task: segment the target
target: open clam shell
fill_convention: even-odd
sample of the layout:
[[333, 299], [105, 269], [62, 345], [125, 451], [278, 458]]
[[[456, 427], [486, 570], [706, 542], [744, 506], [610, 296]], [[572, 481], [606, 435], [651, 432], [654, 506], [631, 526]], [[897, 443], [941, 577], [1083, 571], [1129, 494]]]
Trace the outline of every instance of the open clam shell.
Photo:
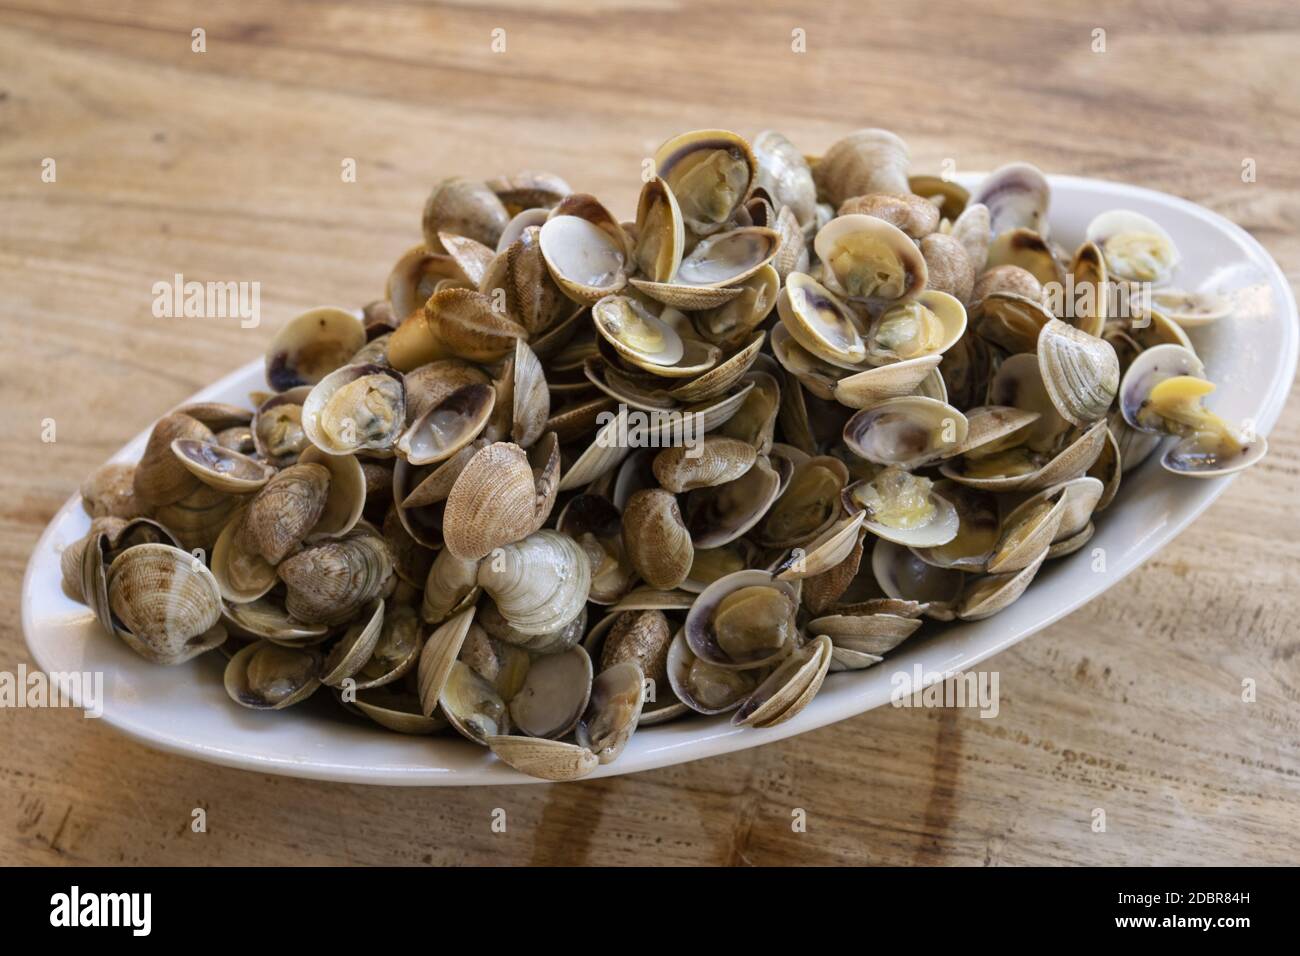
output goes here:
[[1149, 217], [1131, 210], [1116, 209], [1101, 213], [1090, 222], [1086, 231], [1087, 240], [1095, 242], [1103, 252], [1109, 272], [1119, 279], [1160, 284], [1168, 281], [1179, 264], [1180, 257], [1173, 239], [1165, 229]]
[[757, 178], [758, 164], [749, 143], [735, 133], [725, 130], [707, 129], [686, 132], [668, 140], [659, 147], [654, 158], [657, 173], [666, 183], [676, 197], [686, 226], [697, 236], [708, 236], [724, 228], [749, 193]]
[[413, 465], [434, 464], [445, 460], [473, 441], [486, 426], [494, 408], [496, 394], [492, 386], [484, 384], [467, 384], [456, 389], [421, 415], [402, 433], [395, 446], [396, 453]]
[[329, 454], [342, 455], [364, 450], [383, 451], [391, 449], [401, 434], [405, 423], [405, 398], [402, 376], [391, 369], [372, 364], [347, 366], [329, 374], [318, 383], [304, 401], [302, 408], [302, 428], [314, 446]]
[[610, 763], [619, 756], [639, 724], [646, 700], [646, 682], [640, 666], [634, 661], [625, 661], [602, 670], [592, 683], [589, 706], [577, 724], [575, 736], [579, 745], [596, 754], [600, 763]]
[[814, 241], [815, 250], [826, 269], [825, 280], [831, 291], [859, 300], [880, 300], [891, 302], [912, 298], [926, 287], [927, 269], [924, 257], [912, 239], [896, 227], [870, 215], [854, 214], [835, 218], [819, 230]]
[[960, 520], [955, 507], [948, 499], [935, 492], [930, 481], [892, 466], [870, 480], [858, 482], [846, 489], [843, 497], [846, 510], [851, 514], [863, 513], [865, 528], [879, 538], [909, 547], [934, 548], [951, 542], [960, 531]]
[[302, 385], [315, 385], [330, 373], [341, 367], [366, 344], [366, 331], [359, 316], [343, 309], [326, 307], [310, 310], [297, 316], [278, 331], [266, 353], [265, 362], [266, 380], [273, 390], [280, 393]]
[[711, 235], [699, 242], [681, 261], [674, 280], [678, 284], [699, 288], [731, 287], [742, 283], [772, 261], [780, 247], [782, 237], [774, 230], [763, 227], [743, 227]]
[[768, 571], [746, 570], [719, 579], [701, 592], [688, 614], [684, 629], [686, 640], [695, 656], [706, 662], [725, 669], [753, 669], [775, 661], [785, 656], [796, 639], [795, 614], [800, 600], [796, 585], [774, 578]]
[[757, 688], [762, 670], [739, 670], [717, 666], [696, 656], [687, 643], [684, 630], [678, 631], [670, 646], [667, 661], [670, 686], [675, 696], [692, 711], [707, 715], [719, 714], [736, 709]]
[[822, 635], [813, 639], [783, 660], [740, 706], [731, 722], [737, 726], [771, 727], [781, 724], [797, 715], [816, 695], [830, 667], [832, 652], [832, 642], [828, 636]]
[[844, 426], [843, 441], [855, 454], [873, 463], [911, 469], [950, 456], [966, 440], [969, 426], [966, 416], [954, 407], [934, 399], [917, 396], [909, 396], [886, 400], [856, 412]]
[[551, 216], [540, 231], [540, 249], [553, 279], [569, 297], [580, 303], [589, 305], [622, 289], [627, 281], [626, 248], [606, 231], [586, 219], [571, 215]]
[[224, 674], [224, 685], [229, 697], [241, 706], [262, 710], [280, 710], [305, 700], [320, 687], [321, 657], [314, 648], [288, 647], [266, 641], [259, 641], [247, 645], [235, 654], [227, 664]]
[[258, 490], [276, 473], [273, 467], [215, 443], [192, 439], [175, 439], [171, 446], [173, 452], [181, 463], [203, 483], [216, 490], [233, 494], [246, 494]]
[[867, 360], [874, 365], [883, 365], [930, 356], [940, 356], [955, 344], [967, 329], [967, 312], [959, 299], [945, 292], [927, 289], [912, 300], [897, 304], [883, 311], [869, 329], [866, 339]]
[[1050, 185], [1041, 170], [1029, 163], [1017, 162], [1002, 166], [989, 174], [971, 196], [970, 202], [981, 204], [988, 208], [990, 233], [995, 237], [1011, 229], [1026, 228], [1042, 235], [1047, 236], [1047, 216], [1050, 205]]
[[514, 735], [488, 735], [483, 741], [499, 759], [514, 769], [533, 777], [558, 782], [576, 780], [588, 775], [600, 764], [599, 758], [588, 749], [561, 741]]
[[519, 691], [508, 704], [512, 724], [516, 730], [528, 736], [558, 739], [567, 735], [572, 731], [587, 708], [593, 689], [593, 668], [591, 659], [580, 643], [561, 653], [537, 657], [530, 666]]
[[856, 368], [867, 358], [867, 351], [856, 317], [846, 304], [823, 285], [804, 273], [795, 272], [789, 276], [778, 298], [778, 311], [783, 327], [802, 348], [823, 361], [842, 368]]

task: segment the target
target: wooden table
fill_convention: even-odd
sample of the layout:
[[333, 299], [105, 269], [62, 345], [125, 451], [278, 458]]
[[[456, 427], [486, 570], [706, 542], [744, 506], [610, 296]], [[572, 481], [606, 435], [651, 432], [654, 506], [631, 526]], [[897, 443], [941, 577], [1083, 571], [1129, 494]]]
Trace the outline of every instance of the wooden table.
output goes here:
[[[19, 579], [40, 530], [85, 474], [166, 408], [262, 351], [278, 325], [308, 306], [375, 299], [391, 262], [418, 238], [421, 201], [441, 175], [551, 169], [631, 215], [642, 158], [671, 133], [702, 126], [782, 130], [811, 153], [858, 126], [885, 125], [908, 138], [918, 170], [987, 168], [1018, 157], [1053, 171], [1124, 180], [1191, 197], [1251, 230], [1295, 279], [1299, 270], [1300, 10], [1292, 1], [1044, 5], [966, 0], [927, 4], [731, 4], [677, 0], [553, 0], [547, 3], [72, 3], [61, 0], [6, 0], [0, 7], [0, 320], [3, 324], [0, 508], [0, 670], [31, 662], [20, 633]], [[229, 770], [154, 753], [68, 711], [0, 712], [0, 863], [341, 863], [957, 863], [1288, 863], [1300, 855], [1300, 518], [1300, 417], [1293, 402], [1271, 437], [1271, 457], [1238, 480], [1193, 529], [1098, 601], [998, 658], [1003, 708], [995, 721], [966, 710], [881, 710], [772, 746], [650, 773], [576, 785], [423, 791], [314, 783]], [[151, 286], [180, 272], [188, 279], [261, 281], [263, 326], [242, 330], [235, 320], [154, 319]], [[208, 833], [190, 831], [192, 809], [207, 809]], [[1242, 677], [1257, 680], [1258, 700], [1241, 702]], [[491, 831], [493, 809], [507, 810], [507, 832]], [[44, 419], [57, 422], [57, 442], [39, 440]], [[1256, 161], [1257, 182], [1242, 183], [1242, 160]], [[192, 52], [192, 29], [206, 30], [206, 52]], [[1093, 832], [1093, 809], [1106, 810], [1106, 833]], [[341, 181], [344, 160], [356, 160], [356, 183]], [[795, 808], [807, 811], [806, 833], [791, 827]], [[57, 181], [42, 182], [44, 159], [54, 159]]]

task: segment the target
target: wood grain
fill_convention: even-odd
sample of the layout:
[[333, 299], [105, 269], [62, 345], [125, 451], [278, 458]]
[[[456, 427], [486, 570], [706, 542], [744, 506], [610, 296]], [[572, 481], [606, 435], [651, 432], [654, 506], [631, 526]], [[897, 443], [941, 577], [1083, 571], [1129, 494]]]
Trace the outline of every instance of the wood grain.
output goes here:
[[[1300, 9], [1291, 1], [1031, 4], [1006, 2], [747, 4], [677, 0], [454, 3], [71, 3], [64, 0], [4, 0], [0, 5], [0, 308], [4, 345], [0, 441], [0, 669], [30, 661], [20, 633], [18, 587], [39, 530], [90, 469], [168, 407], [262, 351], [276, 326], [317, 303], [359, 304], [379, 295], [390, 263], [418, 238], [420, 205], [433, 180], [448, 173], [551, 169], [630, 215], [641, 159], [669, 134], [699, 126], [782, 130], [811, 153], [860, 125], [886, 125], [908, 138], [918, 170], [985, 168], [1019, 157], [1052, 170], [1128, 181], [1184, 195], [1234, 219], [1264, 242], [1294, 282], [1300, 273], [1300, 75]], [[965, 710], [880, 710], [774, 746], [645, 774], [570, 786], [418, 791], [313, 783], [227, 770], [153, 753], [67, 711], [0, 711], [0, 863], [233, 864], [237, 863], [762, 864], [1294, 863], [1300, 850], [1300, 519], [1300, 421], [1294, 399], [1271, 437], [1272, 452], [1175, 543], [1096, 602], [998, 658], [1003, 707], [992, 721]], [[235, 321], [153, 319], [151, 285], [179, 271], [189, 279], [261, 281], [263, 327], [244, 330]], [[190, 832], [193, 808], [207, 809], [208, 833]], [[192, 28], [206, 29], [207, 53], [191, 53]], [[1257, 680], [1258, 700], [1240, 701], [1242, 677]], [[39, 441], [44, 418], [58, 422], [57, 443]], [[57, 183], [40, 181], [44, 158], [57, 160]], [[357, 160], [357, 183], [341, 182], [343, 159]], [[1091, 831], [1093, 808], [1106, 810], [1107, 832]], [[1258, 181], [1241, 182], [1244, 158], [1256, 160]], [[807, 53], [791, 52], [792, 30], [805, 30]], [[491, 831], [493, 809], [507, 811], [506, 833]], [[1107, 53], [1091, 51], [1095, 28], [1106, 30]], [[490, 50], [495, 28], [505, 29], [506, 52]], [[795, 809], [807, 811], [806, 833], [791, 828]]]

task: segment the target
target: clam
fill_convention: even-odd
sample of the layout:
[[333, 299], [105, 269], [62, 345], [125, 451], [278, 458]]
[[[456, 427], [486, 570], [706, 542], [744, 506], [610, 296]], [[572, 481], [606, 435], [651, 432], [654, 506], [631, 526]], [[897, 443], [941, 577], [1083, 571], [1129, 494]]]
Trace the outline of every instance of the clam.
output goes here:
[[686, 245], [685, 227], [681, 210], [671, 190], [663, 179], [657, 177], [645, 182], [637, 207], [637, 237], [635, 245], [634, 258], [641, 273], [650, 280], [659, 283], [670, 282], [680, 266]]
[[709, 434], [698, 446], [679, 446], [663, 450], [656, 455], [653, 462], [654, 475], [664, 489], [677, 494], [700, 488], [713, 486], [738, 479], [752, 467], [757, 457], [757, 452], [753, 444], [738, 439]]
[[769, 263], [740, 283], [738, 294], [722, 304], [696, 313], [693, 318], [700, 334], [714, 344], [726, 348], [733, 348], [753, 338], [752, 333], [766, 319], [777, 302], [784, 277]]
[[503, 700], [508, 703], [521, 691], [533, 658], [527, 650], [492, 637], [479, 624], [472, 624], [469, 628], [459, 654], [459, 659], [492, 684]]
[[838, 216], [857, 214], [870, 215], [890, 223], [903, 231], [913, 239], [920, 240], [934, 232], [939, 227], [940, 215], [938, 207], [922, 197], [912, 194], [873, 193], [849, 198], [838, 207]]
[[969, 426], [966, 416], [955, 408], [935, 399], [910, 396], [886, 400], [856, 412], [844, 426], [843, 441], [854, 453], [870, 462], [912, 469], [954, 454], [966, 439]]
[[1038, 339], [1043, 328], [1054, 319], [1053, 314], [1040, 302], [1009, 292], [991, 292], [981, 300], [975, 310], [977, 334], [1010, 354], [1031, 353], [1036, 350]]
[[881, 129], [863, 129], [844, 137], [833, 144], [812, 168], [819, 195], [836, 208], [850, 197], [873, 193], [887, 193], [904, 194], [908, 192], [909, 151], [905, 142], [894, 133]]
[[766, 191], [777, 208], [788, 207], [801, 227], [810, 227], [815, 224], [817, 191], [810, 168], [802, 153], [784, 135], [772, 130], [764, 130], [753, 138], [752, 147], [757, 163], [756, 185]]
[[323, 464], [307, 463], [290, 466], [278, 473], [250, 502], [243, 516], [242, 543], [246, 542], [269, 564], [276, 565], [301, 544], [323, 516], [331, 484], [331, 473]]
[[598, 669], [600, 673], [628, 662], [636, 663], [644, 679], [666, 687], [668, 650], [674, 634], [663, 611], [656, 609], [611, 612], [609, 618], [611, 623], [602, 640]]
[[974, 202], [967, 205], [957, 219], [953, 221], [950, 235], [962, 245], [966, 252], [972, 268], [977, 276], [985, 271], [992, 237], [989, 209], [982, 203]]
[[510, 215], [498, 195], [483, 181], [454, 176], [441, 181], [434, 187], [424, 206], [422, 224], [426, 247], [433, 252], [444, 251], [439, 237], [443, 232], [466, 237], [493, 248], [509, 220]]
[[444, 461], [472, 442], [487, 425], [495, 403], [496, 393], [490, 384], [466, 384], [452, 392], [416, 419], [402, 434], [395, 446], [396, 453], [413, 465], [426, 465]]
[[1044, 287], [1057, 288], [1064, 284], [1064, 270], [1053, 249], [1044, 236], [1034, 230], [1023, 228], [1015, 228], [999, 234], [990, 245], [986, 263], [989, 268], [1011, 265], [1022, 268], [1034, 276]]
[[868, 356], [856, 315], [836, 295], [808, 275], [796, 272], [789, 276], [777, 299], [778, 310], [783, 327], [798, 344], [818, 359], [839, 367], [850, 368], [861, 365]]
[[968, 575], [954, 568], [938, 567], [925, 561], [907, 547], [880, 537], [873, 548], [870, 565], [871, 574], [879, 588], [890, 599], [922, 603], [925, 615], [937, 620], [953, 620], [955, 609], [965, 588]]
[[741, 670], [716, 665], [696, 656], [685, 638], [685, 630], [680, 630], [671, 643], [667, 659], [668, 674], [671, 688], [675, 696], [692, 711], [707, 715], [719, 714], [736, 709], [757, 687], [762, 672], [758, 670]]
[[510, 730], [510, 720], [507, 706], [490, 682], [461, 661], [457, 660], [452, 663], [438, 699], [440, 711], [458, 732], [475, 743], [486, 746], [489, 740]]
[[788, 721], [802, 711], [817, 693], [830, 668], [832, 643], [828, 636], [823, 635], [813, 639], [783, 660], [740, 706], [731, 722], [737, 726], [772, 727]]
[[490, 295], [472, 288], [446, 287], [435, 292], [420, 310], [408, 317], [391, 337], [387, 356], [394, 370], [405, 372], [439, 359], [458, 358], [473, 362], [494, 362], [511, 353], [516, 340], [526, 338], [529, 331]]
[[607, 232], [585, 219], [570, 215], [550, 218], [541, 229], [539, 238], [540, 250], [552, 277], [566, 295], [580, 303], [590, 305], [611, 294], [619, 292], [627, 282], [626, 249]]
[[477, 582], [491, 596], [504, 619], [516, 630], [525, 635], [549, 634], [558, 630], [570, 622], [583, 610], [590, 587], [591, 569], [586, 552], [572, 538], [554, 531], [536, 531], [518, 543], [504, 546], [479, 566]]
[[905, 233], [883, 220], [870, 216], [858, 214], [837, 217], [819, 230], [814, 241], [814, 249], [826, 268], [825, 280], [831, 290], [856, 300], [880, 300], [891, 302], [912, 298], [925, 288], [927, 277], [926, 261], [915, 244]]
[[107, 572], [107, 605], [118, 625], [114, 629], [127, 645], [149, 661], [162, 664], [182, 663], [222, 643], [227, 634], [219, 625], [222, 605], [219, 588], [211, 572], [193, 555], [167, 544], [147, 543], [129, 547], [114, 559]]
[[382, 633], [385, 614], [384, 600], [380, 599], [365, 607], [360, 615], [332, 647], [322, 666], [321, 682], [330, 686], [339, 686], [356, 675], [371, 657]]
[[623, 545], [621, 515], [619, 509], [605, 497], [597, 494], [579, 494], [568, 501], [558, 519], [556, 529], [579, 543], [587, 554], [591, 568], [591, 586], [588, 599], [595, 604], [613, 604], [632, 586], [635, 575]]
[[302, 404], [311, 391], [310, 386], [301, 386], [267, 398], [258, 407], [250, 424], [255, 452], [270, 465], [284, 467], [295, 462], [302, 451], [311, 444], [302, 426]]
[[186, 414], [174, 412], [160, 419], [152, 430], [141, 458], [135, 468], [132, 479], [133, 498], [144, 507], [155, 508], [179, 501], [201, 488], [202, 483], [171, 449], [176, 440], [192, 440], [207, 443], [213, 443], [214, 434], [207, 426]]
[[872, 325], [866, 338], [866, 358], [873, 366], [943, 354], [965, 333], [967, 322], [966, 310], [957, 298], [945, 292], [927, 290], [913, 300], [894, 305], [883, 311]]
[[722, 229], [751, 190], [758, 172], [758, 163], [748, 143], [736, 134], [723, 130], [696, 130], [679, 135], [663, 143], [655, 153], [656, 171], [676, 197], [685, 224], [695, 236], [708, 236]]
[[930, 480], [895, 467], [887, 467], [872, 479], [856, 483], [844, 491], [844, 506], [851, 514], [860, 511], [865, 515], [864, 527], [880, 538], [910, 547], [933, 548], [946, 544], [957, 536], [961, 524], [956, 509], [948, 499], [936, 493]]
[[764, 547], [787, 548], [805, 545], [827, 530], [840, 516], [840, 493], [848, 482], [848, 469], [842, 461], [829, 455], [808, 458], [794, 465], [791, 476], [779, 496], [768, 510], [761, 525], [754, 529], [755, 541]]
[[1099, 336], [1103, 333], [1108, 313], [1109, 277], [1104, 256], [1097, 244], [1086, 240], [1076, 251], [1072, 260], [1070, 270], [1074, 282], [1075, 296], [1073, 302], [1064, 303], [1072, 308], [1065, 315], [1077, 329], [1090, 335]]
[[223, 621], [231, 634], [253, 640], [263, 639], [290, 647], [318, 644], [326, 640], [331, 632], [327, 625], [305, 624], [296, 620], [287, 612], [282, 603], [269, 597], [263, 597], [248, 603], [240, 604], [227, 603], [223, 610]]
[[1120, 375], [1118, 358], [1111, 343], [1053, 318], [1042, 329], [1038, 337], [1037, 355], [1042, 380], [1056, 409], [1065, 420], [1075, 425], [1084, 426], [1105, 417], [1117, 393]]
[[671, 492], [659, 488], [638, 491], [630, 496], [622, 516], [624, 550], [633, 568], [650, 586], [662, 589], [672, 589], [682, 583], [690, 572], [694, 552], [691, 535], [684, 522], [675, 497]]
[[421, 611], [421, 618], [430, 623], [439, 624], [450, 616], [474, 604], [479, 594], [477, 579], [480, 560], [457, 557], [451, 550], [444, 548], [438, 552], [430, 567], [425, 583]]
[[954, 180], [942, 176], [924, 175], [913, 175], [908, 178], [909, 191], [913, 194], [926, 198], [938, 208], [942, 219], [954, 222], [961, 214], [971, 199], [969, 191]]
[[596, 755], [601, 764], [610, 763], [620, 755], [640, 721], [646, 701], [646, 680], [638, 663], [634, 661], [623, 661], [603, 669], [592, 683], [589, 704], [575, 728], [578, 744]]
[[697, 243], [690, 253], [683, 257], [676, 273], [676, 283], [698, 288], [717, 288], [742, 283], [772, 261], [780, 247], [781, 236], [772, 229], [761, 227], [745, 227], [710, 235]]
[[177, 439], [172, 442], [172, 450], [180, 462], [205, 485], [216, 490], [233, 494], [245, 494], [257, 491], [276, 473], [274, 468], [248, 456], [224, 447], [214, 442], [206, 442], [194, 439]]
[[286, 607], [294, 617], [306, 623], [339, 624], [352, 617], [366, 604], [379, 596], [392, 574], [392, 562], [383, 539], [367, 529], [358, 528], [342, 538], [312, 545], [287, 558], [276, 567], [276, 573], [286, 586]]
[[317, 384], [303, 402], [302, 411], [303, 430], [314, 446], [329, 454], [342, 455], [364, 450], [384, 451], [392, 448], [402, 433], [405, 421], [405, 398], [402, 376], [391, 369], [375, 365], [355, 365], [342, 368], [328, 375]]
[[599, 764], [599, 758], [585, 747], [554, 740], [512, 735], [489, 735], [483, 740], [496, 756], [509, 766], [530, 776], [559, 782], [579, 779], [591, 773]]
[[681, 508], [695, 548], [716, 548], [729, 543], [744, 535], [760, 521], [781, 492], [782, 482], [781, 474], [767, 457], [758, 457], [750, 469], [738, 479], [688, 492]]
[[855, 373], [836, 380], [830, 385], [830, 395], [838, 402], [850, 408], [865, 409], [889, 399], [902, 397], [917, 393], [922, 386], [939, 368], [942, 358], [938, 353], [895, 362]]
[[572, 193], [572, 189], [563, 178], [551, 172], [526, 170], [513, 175], [486, 180], [486, 184], [511, 212], [552, 208]]
[[141, 515], [147, 506], [136, 498], [134, 486], [135, 465], [112, 462], [99, 468], [79, 486], [83, 507], [92, 518], [111, 517], [129, 519]]
[[319, 688], [322, 660], [314, 648], [291, 648], [265, 641], [259, 641], [247, 645], [235, 654], [227, 664], [224, 675], [224, 686], [229, 697], [241, 706], [262, 710], [279, 710], [303, 701]]
[[211, 553], [211, 570], [218, 584], [221, 596], [232, 604], [248, 604], [268, 593], [277, 583], [276, 567], [261, 556], [256, 543], [247, 531], [246, 510], [240, 510], [233, 515], [217, 537]]
[[336, 308], [317, 308], [301, 314], [280, 329], [267, 352], [265, 359], [266, 381], [275, 392], [284, 392], [299, 386], [316, 384], [330, 373], [341, 367], [366, 344], [366, 332], [361, 320], [355, 313]]
[[466, 464], [450, 489], [444, 513], [444, 538], [447, 548], [460, 558], [484, 558], [496, 548], [521, 540], [540, 528], [549, 515], [559, 489], [559, 456], [557, 443], [552, 439], [537, 444], [531, 455], [513, 443], [497, 442], [480, 449]]
[[702, 661], [726, 669], [748, 670], [772, 663], [786, 655], [797, 639], [795, 616], [798, 606], [798, 589], [788, 582], [775, 579], [768, 571], [744, 570], [719, 579], [701, 592], [688, 614], [684, 627], [685, 639], [692, 653]]
[[423, 243], [408, 250], [395, 263], [388, 277], [386, 286], [387, 306], [384, 327], [387, 332], [395, 331], [405, 320], [422, 308], [429, 298], [439, 289], [463, 284], [468, 281], [454, 259], [441, 252], [430, 252]]
[[593, 685], [593, 665], [582, 645], [575, 645], [562, 653], [546, 655], [536, 658], [527, 671], [520, 689], [508, 703], [512, 727], [528, 736], [555, 739], [562, 738], [572, 731], [587, 708]]
[[1192, 292], [1172, 288], [1152, 291], [1151, 303], [1171, 320], [1184, 329], [1198, 328], [1219, 320], [1231, 314], [1233, 310], [1231, 301], [1225, 296], [1209, 292]]
[[976, 279], [975, 268], [965, 247], [953, 235], [938, 232], [925, 236], [920, 243], [920, 249], [927, 266], [927, 285], [929, 289], [950, 294], [962, 303], [972, 302]]
[[417, 683], [421, 712], [426, 716], [433, 716], [474, 620], [475, 609], [469, 606], [436, 628], [423, 644], [417, 667]]
[[1205, 408], [1202, 400], [1216, 388], [1203, 377], [1203, 369], [1195, 355], [1174, 344], [1147, 349], [1136, 358], [1126, 373], [1120, 389], [1120, 407], [1126, 423], [1135, 428], [1177, 436], [1179, 441], [1162, 456], [1161, 465], [1173, 473], [1195, 477], [1215, 477], [1239, 471], [1259, 461], [1267, 452], [1267, 441], [1261, 436], [1245, 438], [1219, 416]]
[[1179, 254], [1172, 238], [1164, 228], [1145, 215], [1127, 210], [1112, 210], [1096, 216], [1087, 227], [1086, 238], [1100, 247], [1110, 274], [1119, 279], [1160, 284], [1167, 282], [1179, 264]]
[[1001, 528], [997, 498], [994, 494], [965, 486], [947, 479], [934, 483], [932, 491], [933, 496], [951, 504], [957, 516], [956, 534], [946, 542], [931, 546], [912, 546], [913, 553], [923, 561], [936, 567], [975, 572], [983, 571], [998, 540]]
[[1027, 163], [1019, 162], [1003, 166], [988, 175], [971, 197], [971, 202], [988, 207], [991, 233], [995, 238], [1010, 230], [1023, 228], [1047, 236], [1047, 215], [1050, 204], [1050, 187], [1044, 174], [1036, 167]]
[[1044, 301], [1044, 291], [1042, 283], [1031, 273], [1018, 265], [999, 265], [988, 268], [979, 275], [974, 284], [971, 295], [971, 302], [977, 304], [993, 293], [1009, 293], [1040, 304]]
[[1045, 547], [1028, 565], [1018, 571], [985, 576], [977, 579], [966, 589], [956, 609], [957, 617], [962, 620], [973, 621], [982, 620], [1003, 610], [1020, 597], [1028, 587], [1048, 554]]

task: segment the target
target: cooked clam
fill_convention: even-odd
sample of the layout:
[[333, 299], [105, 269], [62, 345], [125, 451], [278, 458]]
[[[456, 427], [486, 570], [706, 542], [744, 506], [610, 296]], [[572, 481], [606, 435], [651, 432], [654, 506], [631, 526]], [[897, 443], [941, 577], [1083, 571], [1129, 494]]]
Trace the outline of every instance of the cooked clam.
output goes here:
[[837, 217], [818, 231], [814, 244], [817, 255], [825, 265], [828, 287], [852, 299], [895, 301], [912, 298], [926, 286], [927, 277], [925, 258], [911, 238], [890, 223], [871, 216], [856, 214]]
[[1087, 226], [1086, 238], [1098, 245], [1103, 253], [1110, 273], [1120, 279], [1161, 284], [1169, 280], [1179, 263], [1179, 254], [1172, 238], [1164, 228], [1145, 215], [1127, 210], [1114, 210], [1097, 215]]

